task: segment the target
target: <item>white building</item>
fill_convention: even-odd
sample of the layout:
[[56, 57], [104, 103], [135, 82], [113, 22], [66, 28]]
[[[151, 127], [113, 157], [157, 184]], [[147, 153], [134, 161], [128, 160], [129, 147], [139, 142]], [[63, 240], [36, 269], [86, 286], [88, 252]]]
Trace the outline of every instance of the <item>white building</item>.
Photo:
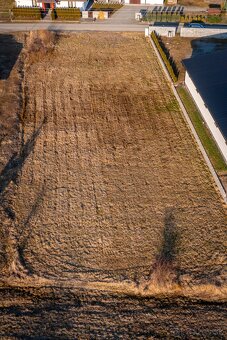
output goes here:
[[[75, 7], [79, 8], [83, 6], [84, 2], [86, 2], [86, 0], [69, 1], [67, 0], [16, 0], [16, 6], [19, 7], [31, 7], [36, 6], [41, 7], [45, 9], [50, 8], [71, 8]], [[164, 1], [165, 0], [103, 0], [103, 2], [114, 2], [118, 3], [131, 4], [152, 5], [163, 5]]]
[[124, 0], [124, 4], [137, 4], [141, 5], [139, 4], [144, 5], [162, 5], [164, 4], [164, 0]]
[[183, 63], [186, 69], [185, 83], [195, 102], [200, 111], [202, 117], [210, 131], [227, 164], [227, 61], [227, 49], [220, 52], [212, 53], [196, 56], [192, 58], [184, 60]]
[[58, 8], [81, 8], [83, 5], [87, 0], [68, 1], [69, 0], [16, 0], [16, 6], [19, 7], [40, 7], [44, 9], [53, 8], [51, 9]]

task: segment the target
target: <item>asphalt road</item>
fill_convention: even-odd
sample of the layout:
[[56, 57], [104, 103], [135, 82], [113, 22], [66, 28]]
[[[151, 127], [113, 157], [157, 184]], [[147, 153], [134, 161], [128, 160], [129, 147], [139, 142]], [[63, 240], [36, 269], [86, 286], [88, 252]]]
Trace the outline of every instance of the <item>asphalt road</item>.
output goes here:
[[53, 31], [65, 31], [69, 32], [86, 31], [113, 31], [118, 32], [126, 31], [143, 32], [147, 24], [141, 24], [135, 20], [135, 13], [140, 11], [140, 9], [147, 9], [150, 7], [144, 6], [124, 6], [119, 10], [115, 13], [107, 20], [92, 22], [70, 23], [60, 23], [52, 22], [44, 21], [46, 22], [26, 23], [0, 23], [0, 32], [26, 31], [43, 29], [47, 29]]
[[[145, 28], [149, 24], [145, 23], [140, 23], [135, 20], [135, 13], [140, 12], [141, 9], [152, 10], [154, 6], [137, 5], [129, 6], [124, 6], [113, 15], [108, 20], [92, 22], [70, 23], [58, 23], [49, 21], [32, 23], [0, 23], [0, 32], [30, 31], [33, 30], [47, 29], [53, 31], [65, 31], [69, 32], [88, 31], [106, 31], [121, 32], [125, 31], [138, 32], [144, 32]], [[177, 24], [173, 23], [156, 23], [157, 26], [173, 25], [174, 26]], [[221, 25], [213, 25], [212, 28], [226, 28], [226, 26]], [[192, 9], [195, 11], [202, 9], [198, 7]], [[187, 11], [188, 7], [183, 7]], [[210, 27], [208, 24], [206, 27]]]
[[35, 30], [46, 29], [52, 31], [66, 31], [70, 32], [85, 31], [113, 31], [118, 32], [126, 31], [143, 32], [148, 24], [111, 24], [107, 25], [102, 23], [91, 22], [93, 23], [80, 23], [82, 24], [72, 23], [0, 23], [0, 32], [30, 31]]

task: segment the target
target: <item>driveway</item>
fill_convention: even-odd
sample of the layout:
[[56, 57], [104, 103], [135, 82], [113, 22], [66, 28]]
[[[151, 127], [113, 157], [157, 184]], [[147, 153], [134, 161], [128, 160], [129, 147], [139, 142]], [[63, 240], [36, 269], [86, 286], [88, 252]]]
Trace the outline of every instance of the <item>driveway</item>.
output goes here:
[[137, 5], [130, 6], [125, 5], [119, 10], [111, 16], [108, 20], [103, 23], [108, 24], [138, 24], [138, 21], [135, 20], [135, 13], [141, 12], [140, 11], [141, 9], [152, 10], [152, 8], [155, 6]]

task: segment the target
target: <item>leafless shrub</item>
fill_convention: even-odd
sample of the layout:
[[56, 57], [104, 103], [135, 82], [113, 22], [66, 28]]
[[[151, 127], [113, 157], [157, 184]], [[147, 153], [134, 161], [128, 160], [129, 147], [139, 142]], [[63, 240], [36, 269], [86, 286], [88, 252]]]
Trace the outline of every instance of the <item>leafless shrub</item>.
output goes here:
[[160, 286], [165, 286], [175, 284], [177, 284], [176, 258], [177, 252], [178, 233], [177, 233], [174, 215], [174, 212], [172, 208], [168, 208], [165, 212], [164, 226], [163, 235], [163, 240], [161, 248], [159, 253], [156, 258], [156, 260], [151, 270], [150, 275], [148, 287], [150, 284]]

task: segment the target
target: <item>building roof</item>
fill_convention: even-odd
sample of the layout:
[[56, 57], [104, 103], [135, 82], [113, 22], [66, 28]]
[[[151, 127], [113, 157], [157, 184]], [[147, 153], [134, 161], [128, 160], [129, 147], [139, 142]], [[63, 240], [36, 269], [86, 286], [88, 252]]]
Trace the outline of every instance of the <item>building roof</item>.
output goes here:
[[203, 99], [206, 106], [212, 115], [217, 125], [221, 131], [227, 142], [227, 49], [222, 51], [208, 54], [200, 55], [196, 56], [192, 58], [183, 60], [184, 65], [197, 90]]

